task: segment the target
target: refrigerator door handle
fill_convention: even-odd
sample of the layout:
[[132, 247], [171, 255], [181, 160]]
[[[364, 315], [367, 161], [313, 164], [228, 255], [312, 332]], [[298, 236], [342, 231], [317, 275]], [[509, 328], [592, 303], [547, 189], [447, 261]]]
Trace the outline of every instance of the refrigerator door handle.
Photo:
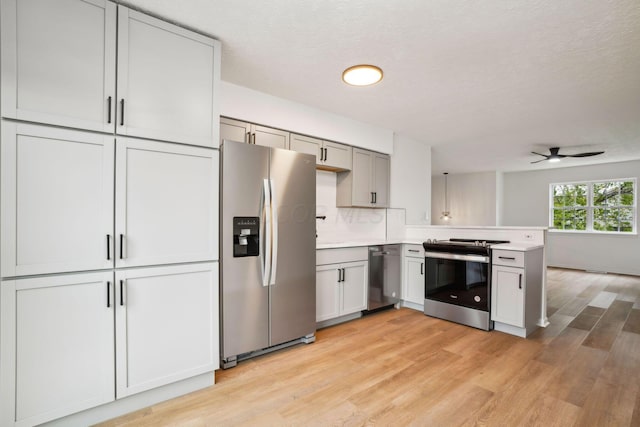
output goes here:
[[264, 287], [269, 286], [269, 282], [271, 274], [271, 223], [271, 199], [270, 188], [268, 179], [263, 179], [263, 187], [261, 209], [261, 220], [262, 222], [260, 230], [264, 227], [265, 231], [264, 235], [261, 238], [261, 252], [262, 286]]
[[277, 262], [278, 254], [278, 219], [277, 200], [274, 182], [271, 178], [269, 181], [270, 185], [271, 205], [272, 216], [271, 220], [272, 236], [272, 245], [271, 268], [270, 280], [269, 285], [275, 285], [276, 283]]

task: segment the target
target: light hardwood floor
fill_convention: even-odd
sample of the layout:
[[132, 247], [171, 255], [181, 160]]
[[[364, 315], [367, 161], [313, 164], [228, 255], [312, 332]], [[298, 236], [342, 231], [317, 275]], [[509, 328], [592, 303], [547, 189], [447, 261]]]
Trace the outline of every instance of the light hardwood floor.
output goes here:
[[216, 373], [217, 384], [213, 387], [142, 410], [108, 422], [102, 426], [334, 426], [350, 425], [416, 426], [640, 426], [640, 277], [586, 273], [570, 270], [548, 269], [548, 310], [550, 326], [524, 339], [493, 331], [486, 332], [429, 317], [411, 309], [389, 310], [317, 332], [317, 341], [310, 345], [301, 345], [240, 363], [237, 367]]

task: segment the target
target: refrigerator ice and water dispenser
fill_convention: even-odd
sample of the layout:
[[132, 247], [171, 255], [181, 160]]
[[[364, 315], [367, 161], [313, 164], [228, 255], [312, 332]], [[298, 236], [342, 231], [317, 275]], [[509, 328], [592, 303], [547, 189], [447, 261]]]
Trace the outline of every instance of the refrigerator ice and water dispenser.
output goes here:
[[259, 217], [233, 217], [233, 257], [242, 257], [259, 256], [259, 234], [260, 224]]

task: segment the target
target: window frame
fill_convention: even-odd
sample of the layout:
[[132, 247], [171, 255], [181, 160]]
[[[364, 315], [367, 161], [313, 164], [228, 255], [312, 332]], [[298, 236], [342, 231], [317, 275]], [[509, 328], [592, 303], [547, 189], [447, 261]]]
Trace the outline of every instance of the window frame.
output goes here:
[[[548, 217], [549, 231], [556, 233], [596, 234], [601, 235], [629, 236], [638, 235], [638, 202], [637, 198], [638, 194], [638, 180], [634, 177], [629, 177], [625, 178], [612, 178], [593, 180], [587, 180], [563, 182], [555, 182], [549, 184], [548, 200]], [[617, 208], [624, 207], [632, 209], [632, 231], [628, 232], [624, 231], [603, 231], [594, 229], [594, 210], [603, 207], [594, 205], [594, 184], [610, 183], [608, 182], [632, 182], [633, 188], [633, 205], [617, 205], [613, 207]], [[586, 211], [586, 226], [585, 230], [560, 229], [554, 226], [554, 188], [554, 187], [563, 185], [586, 185], [587, 189], [587, 204], [583, 207]], [[566, 210], [574, 210], [583, 206], [577, 206]]]

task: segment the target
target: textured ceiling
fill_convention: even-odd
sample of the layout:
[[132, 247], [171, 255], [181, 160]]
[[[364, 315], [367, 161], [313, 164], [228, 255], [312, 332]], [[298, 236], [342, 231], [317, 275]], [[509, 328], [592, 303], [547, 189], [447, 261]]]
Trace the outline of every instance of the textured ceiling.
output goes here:
[[[133, 0], [122, 2], [214, 36], [223, 42], [222, 80], [380, 126], [432, 146], [433, 174], [499, 170], [512, 171], [640, 159], [640, 0], [328, 0]], [[373, 63], [384, 69], [384, 81], [367, 89], [350, 87], [340, 82], [341, 71], [357, 63]], [[528, 153], [555, 146], [563, 147], [561, 153], [606, 150], [603, 156], [530, 165], [540, 158]]]

